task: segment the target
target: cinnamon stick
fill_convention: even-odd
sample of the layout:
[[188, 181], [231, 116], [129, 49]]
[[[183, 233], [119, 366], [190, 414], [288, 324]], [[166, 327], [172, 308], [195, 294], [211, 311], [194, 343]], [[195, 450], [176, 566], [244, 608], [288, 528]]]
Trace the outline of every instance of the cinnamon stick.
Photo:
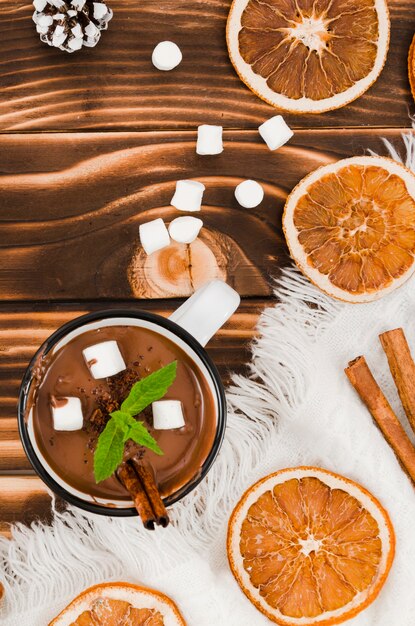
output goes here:
[[169, 523], [169, 516], [162, 500], [152, 470], [141, 462], [137, 458], [133, 457], [130, 461], [132, 464], [136, 473], [139, 478], [154, 512], [157, 524], [166, 527]]
[[156, 517], [150, 502], [139, 478], [133, 468], [128, 462], [123, 462], [117, 470], [117, 474], [121, 482], [125, 488], [130, 494], [134, 502], [135, 506], [145, 528], [149, 530], [154, 530], [156, 521]]
[[394, 380], [403, 406], [412, 430], [415, 432], [415, 363], [412, 357], [409, 346], [402, 328], [398, 328], [385, 332], [379, 336], [382, 345], [388, 360], [390, 370]]
[[394, 451], [403, 468], [404, 468], [412, 480], [415, 484], [415, 449], [401, 424], [372, 374], [364, 357], [361, 356], [350, 362], [345, 372], [353, 386], [369, 410], [372, 416], [379, 427], [385, 438]]

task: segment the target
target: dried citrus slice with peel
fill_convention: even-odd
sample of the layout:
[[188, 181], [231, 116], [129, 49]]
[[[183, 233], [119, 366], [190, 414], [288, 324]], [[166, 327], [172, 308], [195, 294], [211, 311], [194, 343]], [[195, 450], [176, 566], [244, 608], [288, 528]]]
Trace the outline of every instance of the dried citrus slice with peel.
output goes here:
[[239, 76], [252, 91], [271, 105], [296, 113], [319, 113], [344, 106], [364, 93], [378, 77], [384, 65], [388, 51], [390, 24], [386, 0], [233, 0], [227, 24], [227, 41], [230, 58]]
[[300, 269], [310, 280], [328, 294], [342, 300], [355, 303], [376, 300], [398, 287], [409, 278], [415, 268], [415, 175], [400, 164], [388, 158], [363, 156], [343, 160], [317, 169], [302, 180], [288, 197], [283, 214], [283, 226], [290, 253]]
[[48, 626], [186, 626], [184, 620], [180, 614], [178, 609], [172, 600], [160, 592], [127, 583], [103, 583], [87, 589], [73, 600]]
[[301, 467], [279, 471], [259, 481], [245, 493], [233, 512], [229, 523], [227, 547], [230, 565], [234, 575], [245, 594], [270, 620], [285, 626], [307, 626], [337, 624], [357, 614], [374, 600], [385, 581], [393, 561], [395, 541], [393, 529], [387, 513], [373, 496], [359, 485], [341, 476], [314, 467]]

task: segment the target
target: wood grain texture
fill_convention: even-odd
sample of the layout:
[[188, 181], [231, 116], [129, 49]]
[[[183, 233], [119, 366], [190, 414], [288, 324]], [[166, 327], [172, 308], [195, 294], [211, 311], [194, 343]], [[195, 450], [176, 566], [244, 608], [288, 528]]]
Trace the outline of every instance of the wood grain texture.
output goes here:
[[[9, 312], [0, 312], [0, 348], [1, 352], [0, 369], [0, 474], [32, 473], [31, 466], [25, 455], [19, 439], [16, 415], [17, 397], [20, 384], [24, 371], [33, 355], [42, 342], [60, 326], [78, 316], [93, 310], [103, 309], [101, 304], [90, 303], [83, 309], [75, 305], [31, 306], [18, 305], [9, 307]], [[231, 319], [208, 344], [208, 352], [217, 365], [224, 382], [228, 383], [232, 373], [245, 373], [249, 355], [249, 345], [256, 335], [255, 327], [259, 316], [268, 300], [245, 300]], [[148, 310], [168, 317], [180, 303], [173, 301], [153, 303], [144, 301], [139, 304], [141, 309]], [[131, 309], [131, 303], [113, 302], [110, 306], [126, 310]], [[0, 522], [2, 517], [0, 505]], [[13, 499], [13, 493], [9, 497]]]
[[[69, 55], [41, 43], [31, 20], [33, 9], [30, 3], [17, 3], [13, 0], [0, 0], [0, 94], [0, 130], [109, 129], [167, 129], [192, 128], [201, 123], [221, 123], [227, 128], [255, 128], [276, 110], [261, 101], [240, 82], [229, 61], [225, 41], [225, 24], [231, 0], [144, 0], [113, 0], [114, 17], [97, 47]], [[414, 109], [407, 78], [406, 56], [415, 27], [415, 14], [411, 0], [389, 0], [392, 23], [391, 44], [386, 66], [380, 78], [367, 94], [348, 107], [319, 116], [287, 117], [290, 123], [299, 128], [337, 126], [407, 126], [408, 112]], [[156, 43], [166, 39], [176, 41], [183, 51], [183, 62], [175, 71], [159, 73], [151, 64], [151, 53]]]
[[27, 524], [37, 521], [48, 523], [51, 518], [51, 499], [43, 482], [36, 476], [0, 476], [0, 534], [10, 536], [10, 525], [17, 521]]
[[[298, 131], [292, 142], [274, 154], [268, 151], [255, 129], [276, 111], [256, 97], [239, 81], [228, 59], [225, 41], [225, 24], [231, 0], [113, 0], [114, 17], [97, 48], [69, 55], [41, 44], [31, 21], [31, 3], [0, 0], [0, 531], [9, 536], [11, 522], [50, 521], [50, 498], [42, 482], [33, 474], [17, 436], [16, 405], [19, 384], [26, 365], [37, 348], [58, 326], [84, 312], [110, 306], [143, 308], [167, 315], [177, 306], [176, 298], [188, 295], [210, 276], [221, 276], [245, 297], [239, 311], [211, 342], [208, 349], [227, 383], [231, 371], [245, 372], [258, 315], [271, 300], [273, 280], [288, 260], [281, 229], [281, 213], [286, 196], [305, 174], [320, 165], [370, 149], [385, 154], [382, 135], [401, 148], [400, 128], [409, 126], [408, 114], [415, 110], [409, 91], [406, 68], [407, 51], [415, 28], [415, 14], [411, 0], [389, 0], [392, 20], [391, 46], [386, 66], [378, 82], [361, 98], [344, 109], [318, 116], [286, 117]], [[198, 242], [190, 247], [176, 245], [149, 259], [142, 254], [138, 240], [138, 224], [161, 215], [167, 222], [178, 215], [169, 205], [178, 178], [195, 178], [207, 184], [202, 217], [206, 225]], [[225, 151], [217, 157], [200, 157], [195, 154], [196, 125], [211, 122], [225, 126]], [[165, 38], [175, 40], [184, 51], [183, 63], [172, 73], [159, 73], [152, 67], [150, 59], [154, 45]], [[265, 201], [255, 210], [241, 209], [233, 197], [234, 186], [245, 178], [255, 178], [265, 186]]]
[[[242, 296], [263, 297], [271, 293], [269, 276], [275, 276], [287, 262], [287, 251], [281, 228], [281, 216], [286, 196], [304, 175], [321, 165], [371, 149], [386, 154], [380, 135], [369, 130], [299, 131], [291, 142], [275, 153], [270, 152], [255, 132], [225, 132], [225, 151], [217, 157], [202, 157], [195, 154], [195, 133], [186, 132], [38, 134], [34, 135], [0, 135], [0, 298], [14, 300], [65, 300], [169, 298], [187, 296], [208, 279], [218, 277], [228, 281]], [[168, 223], [182, 213], [170, 206], [176, 179], [193, 177], [206, 185], [203, 209], [200, 214], [205, 224], [199, 240], [190, 246], [177, 244], [148, 257], [142, 251], [138, 238], [139, 224], [160, 216]], [[234, 187], [246, 177], [261, 181], [266, 197], [259, 207], [249, 210], [241, 208], [234, 197]], [[401, 148], [400, 129], [381, 131], [384, 136]]]

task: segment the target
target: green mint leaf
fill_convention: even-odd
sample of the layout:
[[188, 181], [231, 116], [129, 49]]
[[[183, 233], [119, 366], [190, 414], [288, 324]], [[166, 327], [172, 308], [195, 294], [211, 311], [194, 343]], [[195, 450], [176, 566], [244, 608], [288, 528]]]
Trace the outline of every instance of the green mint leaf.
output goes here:
[[154, 372], [148, 376], [142, 379], [133, 385], [128, 396], [121, 405], [121, 412], [126, 412], [133, 416], [137, 415], [153, 402], [157, 401], [163, 397], [176, 378], [177, 366], [177, 360]]
[[94, 456], [94, 472], [96, 483], [100, 482], [111, 476], [123, 460], [124, 445], [129, 438], [140, 445], [145, 446], [159, 455], [163, 454], [155, 439], [150, 435], [143, 422], [138, 422], [133, 418], [153, 402], [162, 398], [176, 378], [177, 366], [177, 360], [156, 371], [134, 384], [128, 396], [122, 404], [120, 409], [110, 414], [110, 419], [99, 437]]
[[117, 468], [122, 463], [124, 449], [125, 437], [128, 428], [121, 420], [116, 417], [112, 417], [108, 422], [99, 437], [97, 447], [94, 456], [94, 473], [96, 482], [99, 483], [112, 475]]
[[156, 441], [151, 435], [148, 431], [143, 422], [136, 421], [135, 419], [131, 417], [131, 422], [129, 422], [129, 426], [128, 430], [126, 434], [127, 439], [132, 439], [136, 443], [140, 445], [144, 446], [148, 448], [154, 452], [159, 455], [163, 455], [163, 451], [161, 450]]
[[110, 416], [116, 422], [120, 429], [122, 429], [124, 433], [124, 438], [130, 424], [131, 416], [129, 413], [120, 410], [116, 410], [111, 413]]

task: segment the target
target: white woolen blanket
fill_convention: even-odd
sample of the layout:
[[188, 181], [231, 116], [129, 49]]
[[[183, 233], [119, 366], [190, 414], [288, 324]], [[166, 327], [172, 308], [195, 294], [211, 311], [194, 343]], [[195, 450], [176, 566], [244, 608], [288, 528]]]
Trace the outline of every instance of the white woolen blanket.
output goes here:
[[[121, 580], [136, 582], [162, 590], [177, 602], [189, 626], [267, 626], [270, 622], [249, 603], [234, 580], [227, 564], [225, 540], [228, 516], [245, 489], [260, 477], [278, 469], [302, 464], [321, 466], [350, 477], [370, 489], [390, 512], [397, 536], [397, 554], [390, 576], [379, 598], [365, 611], [349, 622], [355, 626], [413, 626], [415, 610], [414, 584], [415, 580], [415, 491], [348, 381], [343, 371], [349, 360], [364, 353], [374, 373], [399, 416], [405, 420], [377, 334], [393, 327], [403, 326], [415, 355], [415, 278], [399, 290], [378, 302], [364, 305], [351, 305], [337, 302], [324, 295], [294, 270], [287, 270], [278, 282], [276, 292], [279, 303], [264, 311], [259, 324], [260, 338], [254, 343], [250, 377], [235, 377], [233, 386], [228, 391], [229, 412], [227, 434], [219, 457], [208, 477], [196, 491], [172, 509], [173, 522], [169, 528], [146, 533], [137, 519], [121, 520], [87, 516], [73, 509], [56, 516], [52, 526], [34, 525], [29, 529], [19, 525], [12, 528], [12, 540], [0, 539], [0, 579], [5, 588], [5, 601], [0, 612], [0, 623], [5, 626], [43, 626], [78, 593], [88, 586], [102, 581]], [[410, 159], [413, 152], [412, 138], [406, 137]]]

